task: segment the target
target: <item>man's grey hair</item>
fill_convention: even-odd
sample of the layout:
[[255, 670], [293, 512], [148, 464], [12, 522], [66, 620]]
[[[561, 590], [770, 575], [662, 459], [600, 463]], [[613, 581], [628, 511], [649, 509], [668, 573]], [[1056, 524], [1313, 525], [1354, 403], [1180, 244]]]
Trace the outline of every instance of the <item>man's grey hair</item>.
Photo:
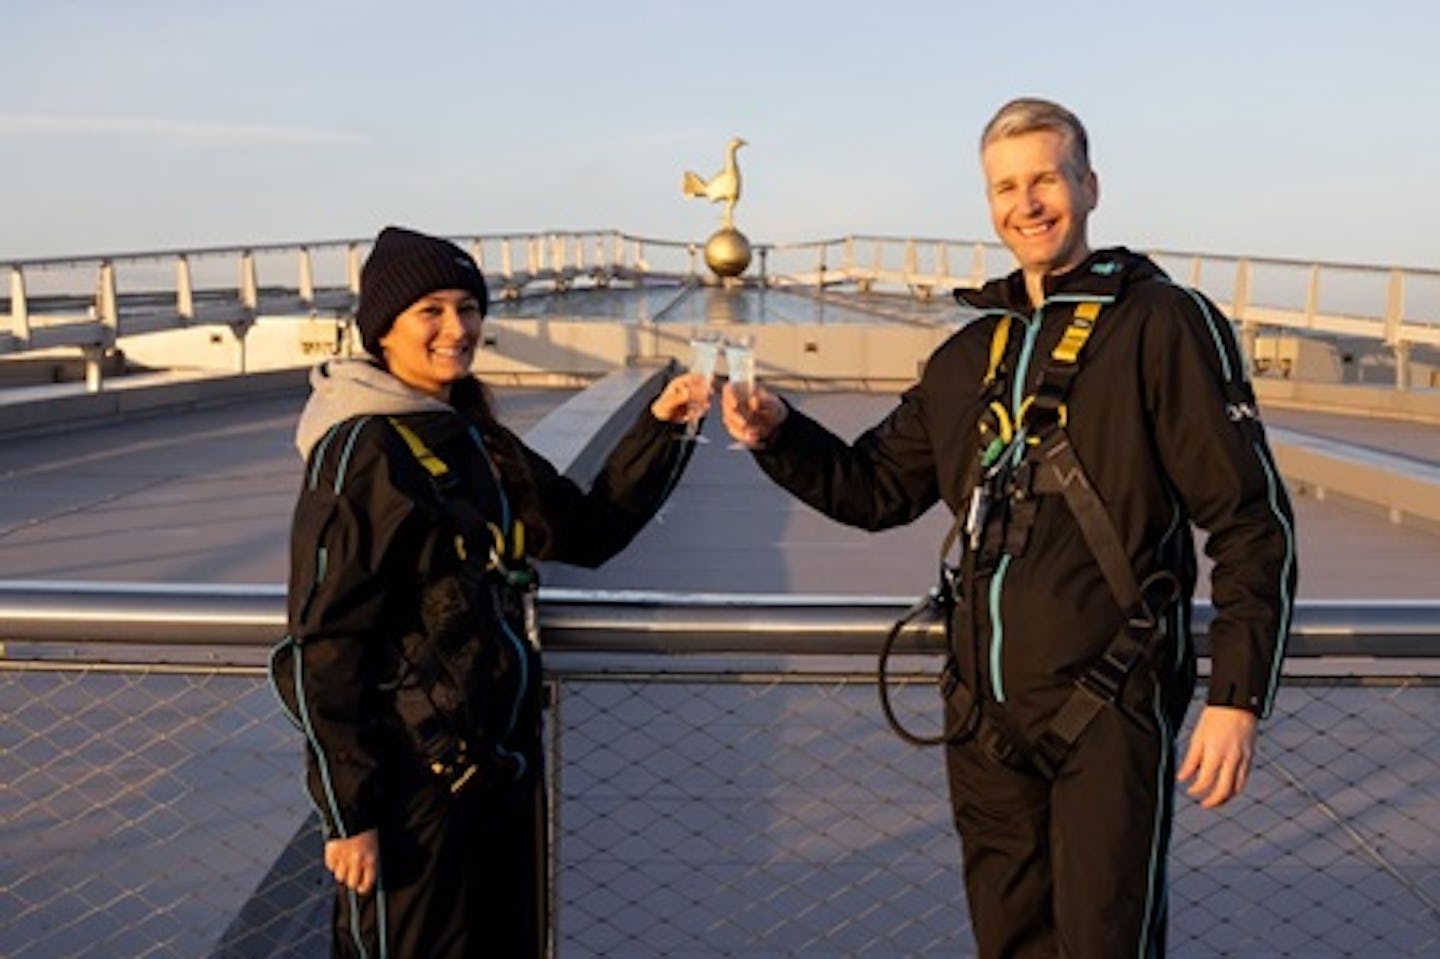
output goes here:
[[1017, 98], [1003, 105], [984, 128], [980, 143], [981, 150], [998, 140], [1041, 131], [1051, 131], [1061, 134], [1075, 175], [1084, 175], [1090, 172], [1088, 136], [1082, 123], [1074, 114], [1059, 104], [1041, 98]]

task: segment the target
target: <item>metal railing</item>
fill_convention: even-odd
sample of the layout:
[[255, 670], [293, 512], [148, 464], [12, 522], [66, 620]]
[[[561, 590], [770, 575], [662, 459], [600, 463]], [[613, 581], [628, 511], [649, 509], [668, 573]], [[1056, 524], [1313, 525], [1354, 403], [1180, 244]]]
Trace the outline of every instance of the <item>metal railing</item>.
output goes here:
[[[120, 336], [200, 324], [226, 324], [239, 334], [260, 315], [343, 315], [352, 309], [368, 240], [323, 241], [16, 261], [0, 264], [8, 276], [8, 297], [0, 288], [0, 355], [61, 346], [78, 348], [94, 360]], [[1440, 270], [1169, 251], [1150, 252], [1175, 278], [1207, 292], [1240, 327], [1250, 357], [1263, 330], [1361, 339], [1388, 347], [1394, 354], [1396, 387], [1411, 386], [1411, 356], [1416, 348], [1440, 348]], [[756, 244], [752, 275], [762, 284], [904, 289], [923, 297], [956, 287], [974, 286], [1013, 267], [1011, 255], [998, 242], [852, 235], [809, 242]], [[637, 236], [613, 230], [465, 235], [454, 239], [471, 250], [494, 283], [496, 296], [515, 297], [528, 290], [563, 291], [579, 285], [607, 286], [613, 282], [692, 281], [705, 276], [700, 243]]]
[[[687, 652], [697, 654], [770, 654], [783, 647], [785, 653], [854, 655], [873, 651], [889, 626], [909, 610], [913, 602], [907, 598], [774, 594], [671, 593], [637, 590], [597, 591], [541, 587], [540, 620], [548, 649], [566, 652], [652, 652], [672, 650], [681, 636]], [[286, 629], [285, 592], [281, 585], [0, 580], [0, 642], [146, 643], [191, 646], [269, 647]], [[1310, 600], [1296, 603], [1288, 651], [1291, 657], [1422, 659], [1440, 656], [1440, 599], [1408, 600]], [[943, 652], [943, 628], [932, 613], [918, 616], [899, 646], [904, 653]], [[1200, 655], [1208, 654], [1209, 603], [1197, 601], [1192, 622]]]
[[[1385, 345], [1395, 353], [1395, 385], [1402, 390], [1412, 385], [1411, 356], [1416, 347], [1440, 348], [1440, 270], [1159, 250], [1146, 251], [1176, 280], [1206, 292], [1240, 329], [1246, 356], [1255, 358], [1257, 338], [1267, 330], [1309, 335], [1356, 338]], [[906, 289], [923, 298], [955, 288], [974, 287], [1015, 267], [1012, 255], [998, 242], [852, 235], [830, 240], [768, 246], [763, 253], [771, 282], [819, 285], [853, 284], [863, 291], [882, 286]]]
[[[971, 954], [941, 756], [902, 745], [885, 727], [875, 700], [873, 651], [905, 600], [550, 591], [542, 599], [548, 675], [555, 694], [548, 720], [554, 839], [556, 956], [749, 955], [914, 956]], [[0, 858], [0, 953], [9, 956], [324, 956], [329, 884], [319, 864], [317, 824], [301, 796], [299, 735], [282, 717], [257, 664], [284, 624], [279, 588], [8, 583], [0, 584], [0, 626], [8, 658], [0, 661], [0, 826], [7, 837]], [[1218, 815], [1181, 801], [1172, 856], [1172, 955], [1419, 956], [1440, 946], [1440, 760], [1431, 747], [1440, 728], [1440, 603], [1301, 605], [1289, 670], [1246, 795]], [[891, 675], [898, 708], [916, 726], [935, 719], [933, 624], [916, 631]]]
[[[8, 276], [8, 296], [0, 289], [0, 354], [68, 347], [78, 348], [85, 357], [90, 388], [99, 389], [100, 361], [120, 337], [201, 325], [228, 325], [239, 339], [260, 316], [343, 316], [352, 312], [358, 294], [360, 269], [369, 247], [369, 240], [326, 241], [177, 250], [18, 261], [0, 264]], [[456, 237], [484, 267], [498, 297], [512, 297], [534, 284], [562, 292], [578, 282], [607, 287], [613, 280], [633, 282], [694, 277], [698, 260], [694, 244], [646, 239], [609, 230]]]

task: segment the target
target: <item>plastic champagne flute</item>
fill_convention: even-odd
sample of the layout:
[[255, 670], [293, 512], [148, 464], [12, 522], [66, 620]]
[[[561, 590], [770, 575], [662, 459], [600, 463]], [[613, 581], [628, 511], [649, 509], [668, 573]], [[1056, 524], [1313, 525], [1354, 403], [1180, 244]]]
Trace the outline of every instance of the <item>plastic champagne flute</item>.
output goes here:
[[[755, 384], [755, 360], [753, 338], [749, 336], [742, 336], [734, 341], [727, 341], [725, 347], [729, 381], [733, 388], [736, 399], [742, 408], [748, 403]], [[727, 448], [731, 450], [742, 450], [747, 448], [744, 444], [737, 441], [731, 443]]]
[[[700, 374], [704, 379], [707, 391], [712, 387], [720, 345], [713, 333], [707, 331], [699, 331], [690, 340], [691, 354], [690, 372]], [[701, 420], [700, 403], [692, 401], [687, 415], [686, 426], [681, 439], [698, 443], [705, 443], [709, 440], [699, 433]]]

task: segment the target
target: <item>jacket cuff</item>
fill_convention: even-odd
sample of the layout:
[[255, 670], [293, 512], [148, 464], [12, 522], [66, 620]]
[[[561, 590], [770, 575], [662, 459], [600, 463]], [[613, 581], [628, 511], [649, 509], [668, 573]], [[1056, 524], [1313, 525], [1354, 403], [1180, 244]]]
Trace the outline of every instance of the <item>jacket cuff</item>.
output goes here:
[[1251, 684], [1238, 681], [1235, 677], [1226, 675], [1215, 668], [1212, 661], [1212, 675], [1208, 687], [1206, 703], [1208, 705], [1247, 709], [1264, 719], [1269, 713], [1269, 705], [1263, 691], [1257, 691]]
[[372, 829], [378, 828], [378, 822], [376, 817], [362, 810], [355, 809], [340, 811], [345, 827], [343, 833], [329, 812], [322, 816], [322, 826], [325, 840], [337, 839], [355, 836]]
[[784, 397], [777, 397], [784, 405], [786, 409], [786, 416], [764, 441], [751, 449], [752, 454], [759, 456], [769, 452], [781, 451], [788, 445], [788, 441], [796, 435], [795, 425], [797, 418], [804, 417]]

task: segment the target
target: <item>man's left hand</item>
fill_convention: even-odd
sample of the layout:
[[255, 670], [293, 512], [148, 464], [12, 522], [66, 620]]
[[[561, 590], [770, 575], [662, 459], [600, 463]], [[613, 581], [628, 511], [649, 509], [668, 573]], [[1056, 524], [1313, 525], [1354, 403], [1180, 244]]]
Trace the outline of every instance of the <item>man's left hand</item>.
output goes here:
[[1221, 806], [1243, 790], [1247, 781], [1254, 754], [1258, 721], [1254, 712], [1244, 708], [1208, 705], [1202, 709], [1191, 737], [1187, 754], [1176, 775], [1179, 781], [1194, 780], [1186, 792], [1193, 797], [1201, 798], [1201, 807], [1209, 809]]

